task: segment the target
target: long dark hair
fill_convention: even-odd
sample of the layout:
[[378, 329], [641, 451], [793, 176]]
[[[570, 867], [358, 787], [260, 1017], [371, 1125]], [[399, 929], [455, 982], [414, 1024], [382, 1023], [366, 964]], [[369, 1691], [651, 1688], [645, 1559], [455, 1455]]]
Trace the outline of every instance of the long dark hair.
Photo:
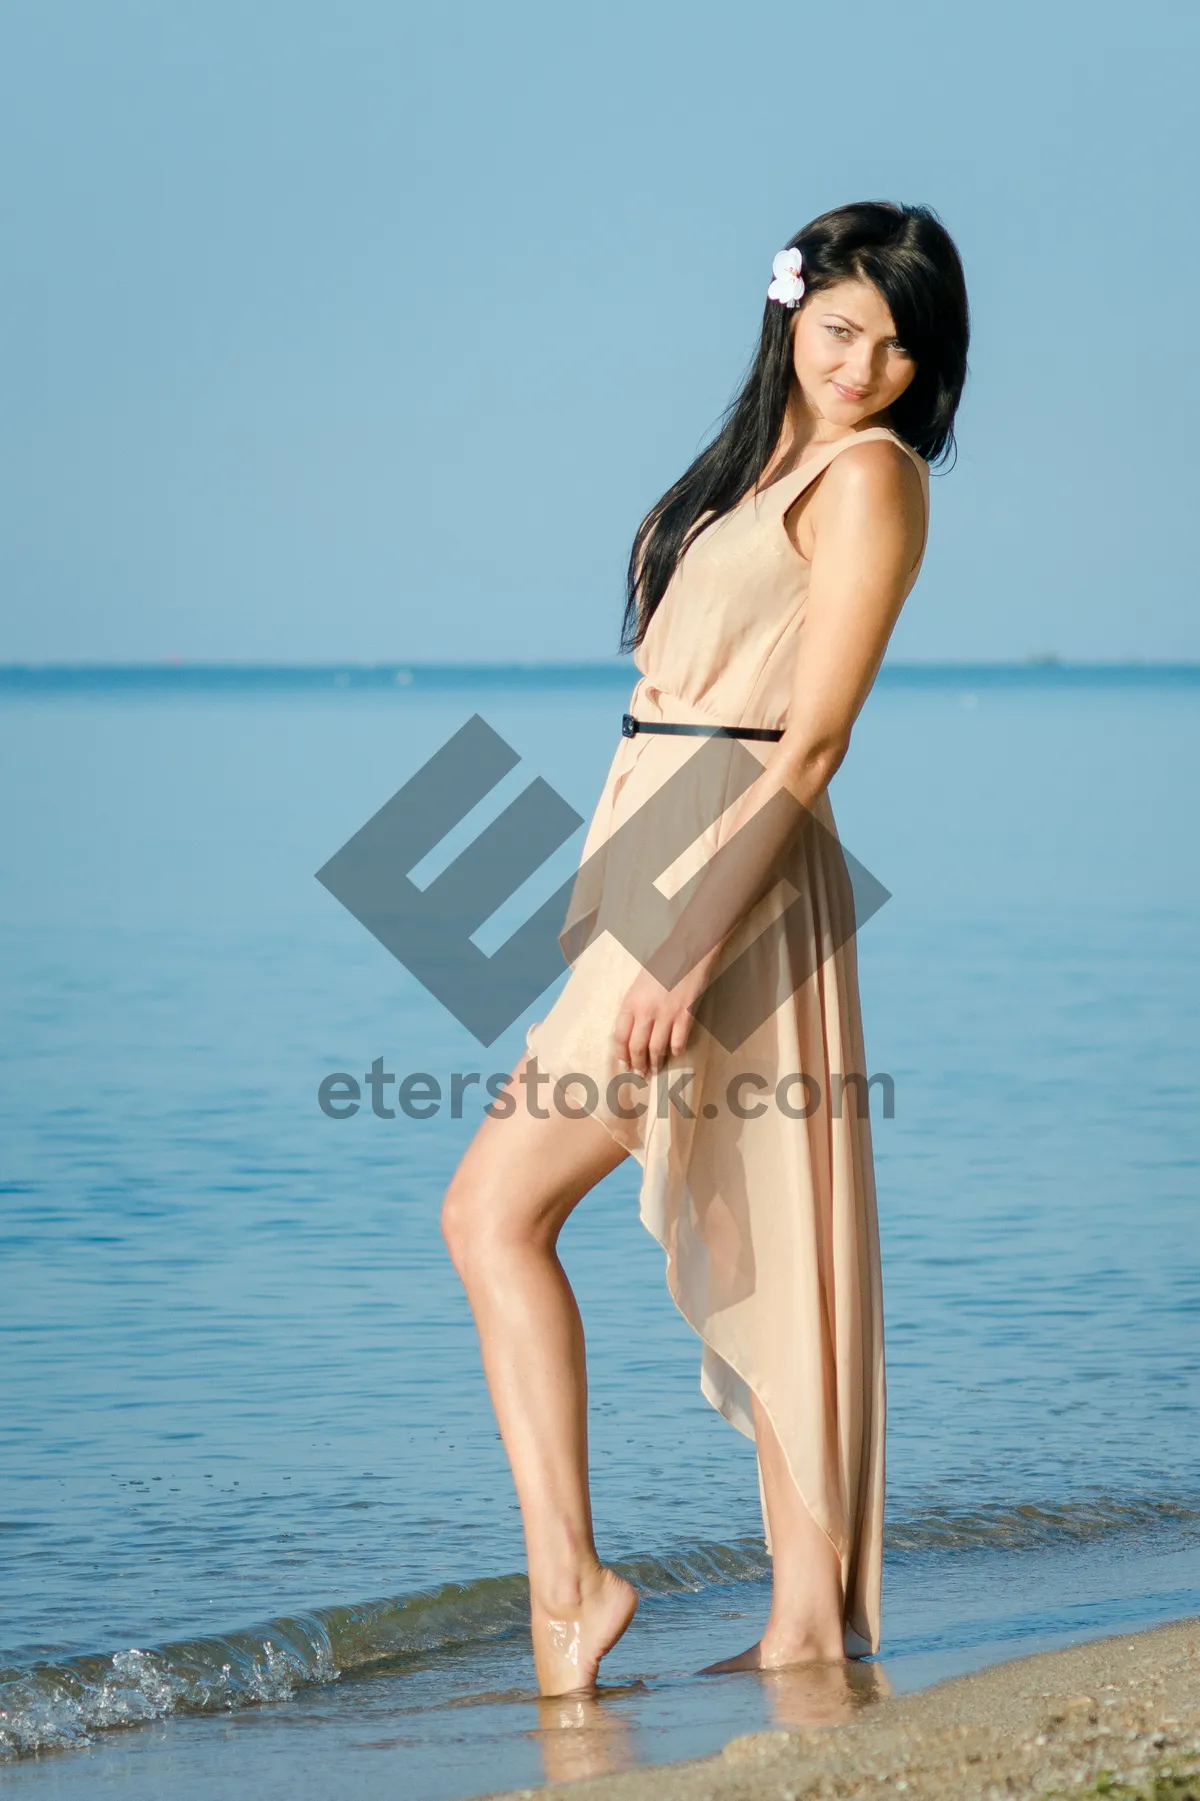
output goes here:
[[[867, 201], [835, 209], [810, 222], [788, 242], [801, 251], [806, 296], [851, 278], [871, 281], [887, 302], [900, 340], [917, 365], [914, 379], [889, 412], [895, 431], [929, 462], [943, 461], [954, 449], [954, 420], [966, 375], [970, 323], [962, 263], [949, 233], [929, 208]], [[639, 645], [682, 555], [702, 527], [731, 510], [758, 483], [779, 442], [794, 376], [792, 349], [793, 311], [774, 301], [766, 301], [758, 351], [744, 385], [727, 410], [719, 432], [643, 520], [636, 533], [628, 565], [622, 649]]]

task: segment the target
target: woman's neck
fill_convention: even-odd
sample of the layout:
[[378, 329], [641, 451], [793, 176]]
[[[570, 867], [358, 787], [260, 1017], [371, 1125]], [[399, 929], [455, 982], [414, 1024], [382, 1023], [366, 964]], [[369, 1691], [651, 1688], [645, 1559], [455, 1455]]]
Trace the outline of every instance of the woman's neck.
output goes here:
[[764, 473], [765, 480], [774, 480], [798, 466], [813, 445], [832, 442], [887, 423], [886, 412], [863, 419], [856, 425], [848, 427], [831, 423], [811, 408], [797, 385], [789, 397], [779, 441]]

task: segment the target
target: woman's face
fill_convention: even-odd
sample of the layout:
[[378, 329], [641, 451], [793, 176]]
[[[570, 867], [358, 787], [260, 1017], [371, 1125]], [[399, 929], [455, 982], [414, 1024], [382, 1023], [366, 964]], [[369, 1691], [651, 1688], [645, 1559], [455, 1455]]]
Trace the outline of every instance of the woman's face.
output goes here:
[[855, 428], [870, 417], [886, 412], [912, 382], [917, 366], [897, 339], [895, 325], [888, 306], [879, 290], [866, 280], [847, 280], [806, 296], [796, 315], [793, 340], [794, 370], [805, 400], [814, 415], [843, 430]]

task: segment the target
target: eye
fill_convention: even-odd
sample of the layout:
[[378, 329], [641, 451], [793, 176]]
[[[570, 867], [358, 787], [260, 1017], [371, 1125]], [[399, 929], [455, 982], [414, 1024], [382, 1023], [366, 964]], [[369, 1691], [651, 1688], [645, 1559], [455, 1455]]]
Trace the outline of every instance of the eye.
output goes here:
[[838, 338], [844, 339], [849, 338], [851, 334], [849, 328], [838, 324], [827, 324], [826, 329], [833, 335]]
[[897, 340], [892, 340], [887, 347], [898, 355], [911, 360], [911, 354], [907, 348]]

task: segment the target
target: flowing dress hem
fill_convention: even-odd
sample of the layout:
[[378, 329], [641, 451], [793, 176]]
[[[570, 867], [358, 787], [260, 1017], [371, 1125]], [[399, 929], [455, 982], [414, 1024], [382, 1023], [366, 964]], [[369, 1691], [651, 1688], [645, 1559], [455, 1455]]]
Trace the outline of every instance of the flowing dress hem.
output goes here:
[[[675, 1307], [705, 1348], [726, 1365], [760, 1403], [771, 1424], [794, 1485], [804, 1507], [826, 1537], [839, 1561], [844, 1591], [851, 1561], [849, 1545], [844, 1551], [820, 1522], [799, 1481], [769, 1405], [736, 1360], [719, 1349], [690, 1315], [681, 1297], [676, 1276], [676, 1262], [666, 1241], [659, 1235], [650, 1219], [646, 1203], [647, 1169], [645, 1145], [629, 1145], [602, 1112], [593, 1115], [620, 1147], [637, 1162], [642, 1171], [639, 1199], [639, 1221], [665, 1254], [665, 1285]], [[700, 1387], [705, 1399], [738, 1433], [754, 1442], [754, 1435], [719, 1398], [702, 1363]], [[868, 1650], [848, 1653], [852, 1656], [875, 1654], [879, 1648], [879, 1638], [873, 1630], [864, 1633], [844, 1618], [842, 1627]], [[768, 1554], [773, 1556], [760, 1462], [758, 1466], [759, 1495]], [[530, 1028], [526, 1038], [527, 1050], [537, 1058], [539, 1067], [556, 1076], [557, 1072], [548, 1068], [532, 1042], [537, 1025]]]

